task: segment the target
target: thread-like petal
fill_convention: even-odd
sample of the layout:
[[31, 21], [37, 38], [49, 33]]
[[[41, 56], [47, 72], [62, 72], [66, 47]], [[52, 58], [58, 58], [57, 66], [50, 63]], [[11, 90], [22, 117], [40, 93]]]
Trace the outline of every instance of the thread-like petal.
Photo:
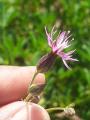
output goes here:
[[46, 27], [45, 26], [45, 31], [47, 36], [48, 44], [51, 48], [52, 45], [52, 39], [50, 35], [47, 31]]
[[66, 53], [68, 55], [69, 55], [73, 54], [76, 50], [77, 49], [73, 50], [72, 50]]
[[80, 61], [78, 60], [73, 58], [69, 58], [70, 61]]
[[56, 41], [57, 47], [59, 47], [64, 40], [66, 32], [67, 31], [65, 31], [61, 33]]
[[71, 70], [71, 69], [68, 65], [65, 60], [62, 59], [64, 64], [67, 68]]

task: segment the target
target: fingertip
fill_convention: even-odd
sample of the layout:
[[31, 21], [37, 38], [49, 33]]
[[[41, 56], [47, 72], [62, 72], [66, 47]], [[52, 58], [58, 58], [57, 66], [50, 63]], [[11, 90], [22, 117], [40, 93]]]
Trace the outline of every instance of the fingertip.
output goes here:
[[50, 120], [49, 114], [47, 112], [44, 108], [37, 104], [31, 103], [27, 103], [23, 101], [16, 101], [18, 102], [14, 102], [5, 106], [0, 109], [0, 120], [2, 119], [3, 120], [7, 120], [5, 119], [10, 120], [8, 119], [17, 120], [27, 120], [25, 119], [32, 120]]
[[36, 119], [41, 120], [50, 120], [49, 114], [47, 112], [44, 108], [37, 104], [33, 103], [31, 105], [31, 120], [38, 120]]
[[[27, 93], [28, 88], [30, 81], [31, 81], [36, 70], [36, 67], [34, 66], [25, 67], [9, 66], [0, 66], [0, 99], [1, 97], [0, 101], [0, 105], [6, 104], [10, 102], [17, 101], [15, 100], [20, 100], [20, 99], [25, 97]], [[44, 74], [39, 73], [36, 77], [34, 81], [34, 83], [45, 83], [45, 78]]]

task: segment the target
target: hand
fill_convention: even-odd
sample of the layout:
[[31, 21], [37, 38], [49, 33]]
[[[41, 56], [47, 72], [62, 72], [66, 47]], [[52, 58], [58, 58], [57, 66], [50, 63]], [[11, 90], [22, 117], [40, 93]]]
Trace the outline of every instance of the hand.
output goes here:
[[[0, 112], [0, 120], [50, 120], [48, 113], [45, 110], [45, 109], [38, 105], [33, 103], [29, 103], [28, 105], [23, 101], [17, 101], [22, 99], [20, 98], [24, 98], [26, 95], [28, 87], [28, 85], [34, 74], [36, 68], [34, 67], [21, 67], [5, 66], [0, 66], [0, 107], [1, 105]], [[37, 83], [45, 83], [45, 78], [43, 74], [38, 74], [34, 82]]]

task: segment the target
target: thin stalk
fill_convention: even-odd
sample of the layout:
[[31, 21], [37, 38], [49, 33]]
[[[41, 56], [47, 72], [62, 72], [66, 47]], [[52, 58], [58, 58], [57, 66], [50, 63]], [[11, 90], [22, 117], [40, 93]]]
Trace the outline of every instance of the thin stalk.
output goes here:
[[38, 73], [39, 72], [35, 72], [33, 77], [30, 83], [29, 82], [29, 87], [27, 88], [30, 88], [34, 80]]
[[45, 110], [50, 113], [50, 112], [57, 111], [64, 111], [66, 109], [64, 108], [57, 107], [55, 108], [50, 108]]
[[33, 77], [30, 83], [29, 84], [28, 90], [28, 94], [24, 100], [25, 102], [29, 102], [30, 98], [32, 98], [32, 96], [29, 92], [29, 89], [33, 83], [34, 80], [38, 73], [39, 72], [35, 72]]
[[32, 98], [32, 95], [29, 93], [24, 100], [25, 102], [29, 102], [30, 98]]

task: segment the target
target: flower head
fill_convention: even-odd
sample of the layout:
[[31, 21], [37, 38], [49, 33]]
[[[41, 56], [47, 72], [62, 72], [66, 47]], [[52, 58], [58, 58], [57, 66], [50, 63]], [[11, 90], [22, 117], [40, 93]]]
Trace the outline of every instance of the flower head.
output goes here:
[[70, 51], [66, 53], [64, 52], [64, 48], [65, 49], [71, 46], [70, 42], [69, 44], [70, 41], [69, 40], [71, 37], [70, 31], [64, 31], [58, 34], [58, 35], [54, 41], [53, 38], [54, 34], [58, 31], [55, 31], [55, 26], [54, 26], [51, 31], [51, 33], [48, 33], [46, 27], [45, 28], [46, 33], [48, 42], [48, 44], [51, 48], [53, 53], [57, 55], [62, 58], [62, 60], [65, 66], [69, 69], [70, 69], [70, 68], [67, 63], [67, 61], [79, 61], [76, 59], [72, 58], [72, 56], [75, 51], [75, 50]]
[[67, 61], [78, 61], [77, 59], [73, 58], [72, 57], [72, 56], [75, 51], [76, 50], [72, 50], [68, 52], [64, 52], [64, 48], [65, 49], [71, 46], [70, 41], [69, 39], [71, 38], [70, 31], [64, 31], [58, 34], [58, 37], [57, 35], [56, 39], [53, 40], [53, 37], [56, 32], [55, 30], [54, 32], [55, 28], [55, 27], [52, 28], [51, 33], [48, 33], [46, 27], [45, 28], [46, 34], [47, 36], [48, 44], [51, 48], [52, 49], [50, 53], [43, 56], [39, 61], [37, 65], [37, 71], [43, 73], [47, 72], [52, 66], [54, 63], [57, 56], [61, 57], [64, 64], [68, 69], [72, 69], [68, 66]]

